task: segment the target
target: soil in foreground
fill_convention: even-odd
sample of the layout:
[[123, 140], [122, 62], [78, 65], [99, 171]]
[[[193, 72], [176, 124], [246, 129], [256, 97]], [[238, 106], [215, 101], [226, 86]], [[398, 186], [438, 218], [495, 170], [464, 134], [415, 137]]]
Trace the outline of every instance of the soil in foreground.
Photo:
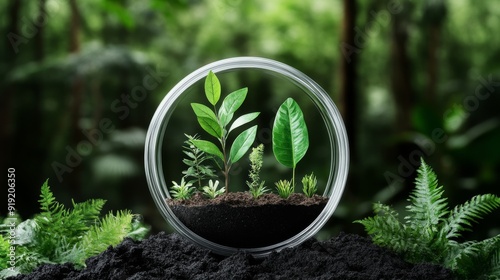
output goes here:
[[256, 259], [246, 253], [238, 253], [228, 257], [219, 256], [198, 247], [176, 234], [160, 233], [140, 242], [127, 239], [115, 247], [87, 260], [87, 267], [78, 271], [71, 264], [59, 265], [43, 265], [30, 275], [18, 275], [15, 279], [288, 279], [364, 279], [453, 279], [451, 272], [439, 266], [427, 264], [419, 264], [415, 265], [404, 262], [399, 257], [388, 251], [372, 244], [370, 239], [351, 234], [342, 234], [327, 241], [321, 242], [310, 240], [295, 248], [285, 249], [278, 253], [273, 253], [264, 259]]

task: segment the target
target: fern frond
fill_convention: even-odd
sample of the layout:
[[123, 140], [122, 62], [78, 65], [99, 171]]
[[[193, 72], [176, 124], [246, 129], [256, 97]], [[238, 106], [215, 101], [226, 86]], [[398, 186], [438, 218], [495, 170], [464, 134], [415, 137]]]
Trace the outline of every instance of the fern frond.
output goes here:
[[39, 202], [40, 204], [40, 208], [42, 212], [46, 212], [50, 213], [51, 209], [55, 202], [55, 198], [48, 185], [48, 178], [44, 183], [41, 188], [41, 193]]
[[497, 274], [500, 270], [500, 261], [499, 257], [500, 251], [500, 235], [477, 242], [469, 242], [468, 246], [464, 247], [461, 253], [457, 255], [453, 264], [450, 268], [466, 279], [487, 279], [491, 276]]
[[493, 279], [500, 279], [500, 247], [497, 247], [493, 253], [492, 251], [492, 256], [490, 264], [491, 267], [490, 272], [490, 278]]
[[437, 177], [430, 167], [422, 159], [422, 164], [418, 170], [416, 186], [409, 199], [411, 205], [406, 208], [411, 214], [405, 218], [406, 223], [400, 223], [397, 218], [398, 213], [386, 206], [379, 203], [374, 206], [375, 216], [356, 222], [364, 225], [367, 232], [376, 244], [402, 254], [408, 262], [429, 262], [439, 264], [452, 270], [458, 275], [466, 279], [500, 279], [500, 235], [479, 242], [473, 241], [460, 243], [452, 239], [460, 236], [461, 231], [470, 230], [471, 224], [500, 206], [500, 197], [490, 194], [474, 196], [470, 201], [455, 207], [452, 211], [448, 210], [446, 199], [442, 197], [444, 187], [438, 187]]
[[455, 207], [446, 221], [442, 230], [447, 238], [455, 238], [460, 236], [460, 232], [470, 230], [471, 224], [473, 222], [477, 222], [477, 219], [481, 219], [483, 215], [490, 213], [497, 208], [500, 207], [500, 197], [490, 194], [486, 194], [484, 195], [479, 195], [475, 196], [469, 201]]
[[67, 215], [65, 221], [67, 225], [68, 229], [66, 234], [69, 236], [73, 236], [77, 238], [71, 241], [73, 244], [78, 241], [84, 233], [86, 231], [93, 225], [95, 225], [98, 221], [100, 213], [106, 201], [101, 199], [92, 199], [79, 203], [75, 203], [72, 199], [73, 208]]
[[421, 165], [417, 171], [418, 175], [415, 182], [416, 186], [414, 191], [412, 192], [408, 201], [410, 201], [412, 205], [406, 206], [407, 210], [413, 215], [404, 218], [407, 219], [407, 223], [416, 228], [429, 228], [435, 231], [435, 227], [442, 221], [444, 216], [448, 214], [449, 211], [446, 199], [441, 197], [444, 191], [442, 186], [438, 186], [438, 182], [437, 177], [432, 168], [425, 163], [422, 158]]
[[361, 223], [365, 228], [367, 234], [371, 236], [372, 240], [375, 244], [386, 246], [398, 253], [403, 253], [407, 250], [406, 237], [406, 232], [403, 224], [398, 219], [398, 213], [389, 206], [379, 203], [374, 203], [373, 209], [376, 216], [354, 221], [354, 223]]
[[104, 205], [107, 201], [102, 199], [91, 199], [84, 202], [76, 203], [72, 200], [73, 208], [73, 212], [79, 214], [81, 222], [85, 223], [86, 225], [90, 225], [95, 224], [96, 220], [98, 219]]
[[128, 211], [119, 211], [114, 216], [111, 212], [104, 217], [99, 225], [92, 226], [88, 232], [83, 237], [80, 243], [77, 245], [85, 251], [85, 258], [74, 262], [83, 265], [86, 258], [90, 256], [98, 254], [106, 249], [110, 246], [114, 246], [120, 243], [127, 235], [131, 231], [132, 214]]

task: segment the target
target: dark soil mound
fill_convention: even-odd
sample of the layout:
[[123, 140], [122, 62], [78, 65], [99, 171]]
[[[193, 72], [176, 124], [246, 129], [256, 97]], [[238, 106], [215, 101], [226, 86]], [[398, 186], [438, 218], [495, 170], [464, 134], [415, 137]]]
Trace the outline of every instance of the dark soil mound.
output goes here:
[[70, 265], [43, 265], [30, 275], [20, 275], [14, 279], [288, 279], [391, 279], [453, 279], [451, 272], [439, 266], [427, 264], [412, 265], [403, 261], [395, 255], [373, 244], [366, 238], [350, 234], [342, 234], [325, 242], [309, 241], [293, 249], [286, 249], [262, 259], [256, 259], [246, 253], [240, 253], [227, 257], [218, 256], [196, 246], [175, 234], [160, 233], [138, 243], [128, 239], [114, 248], [110, 248], [101, 254], [87, 260], [87, 267], [79, 272]]

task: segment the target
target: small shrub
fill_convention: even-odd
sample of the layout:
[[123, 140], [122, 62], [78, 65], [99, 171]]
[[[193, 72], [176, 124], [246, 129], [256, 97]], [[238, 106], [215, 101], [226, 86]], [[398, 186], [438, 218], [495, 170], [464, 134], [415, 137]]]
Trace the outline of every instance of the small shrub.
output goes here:
[[294, 188], [290, 181], [286, 180], [281, 180], [275, 183], [279, 196], [285, 199], [289, 199], [287, 198], [294, 192]]
[[222, 194], [225, 192], [225, 187], [218, 189], [219, 181], [215, 181], [209, 180], [209, 185], [202, 188], [204, 194], [208, 197], [212, 199], [213, 199]]
[[311, 175], [307, 175], [303, 177], [302, 181], [303, 187], [303, 193], [308, 197], [312, 197], [317, 191], [317, 180], [314, 174], [312, 172]]

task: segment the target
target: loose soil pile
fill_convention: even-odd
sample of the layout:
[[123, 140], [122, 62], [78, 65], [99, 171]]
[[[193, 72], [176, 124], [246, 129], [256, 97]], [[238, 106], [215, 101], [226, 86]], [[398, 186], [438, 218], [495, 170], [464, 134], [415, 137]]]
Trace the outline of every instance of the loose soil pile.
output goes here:
[[348, 279], [426, 279], [453, 279], [451, 272], [439, 266], [427, 264], [419, 264], [415, 265], [404, 262], [399, 257], [388, 251], [372, 244], [369, 239], [350, 234], [342, 234], [327, 241], [321, 242], [310, 240], [295, 248], [285, 249], [278, 253], [273, 253], [264, 259], [256, 259], [246, 253], [238, 253], [228, 257], [219, 256], [198, 247], [176, 234], [160, 233], [140, 242], [127, 239], [117, 246], [87, 260], [87, 267], [79, 271], [69, 264], [61, 265], [45, 265], [40, 267], [30, 275], [21, 275], [13, 279], [207, 279]]

